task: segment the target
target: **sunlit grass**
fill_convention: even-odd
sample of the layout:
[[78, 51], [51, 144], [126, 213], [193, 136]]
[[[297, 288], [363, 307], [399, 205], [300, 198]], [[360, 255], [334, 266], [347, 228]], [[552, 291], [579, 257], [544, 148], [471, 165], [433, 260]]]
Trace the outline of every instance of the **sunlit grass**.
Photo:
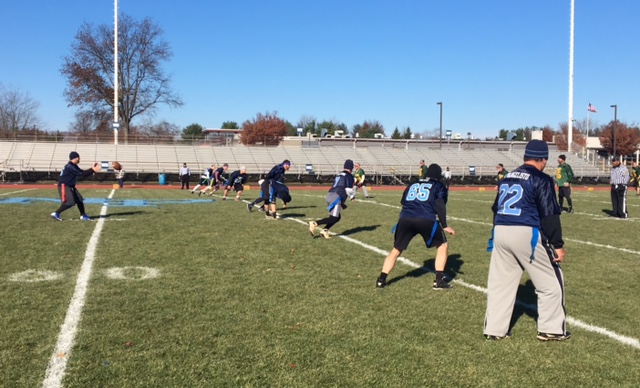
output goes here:
[[[63, 385], [68, 386], [164, 386], [197, 387], [240, 386], [416, 386], [635, 386], [640, 379], [639, 350], [597, 333], [570, 327], [574, 338], [564, 343], [539, 343], [535, 338], [534, 312], [518, 309], [513, 340], [487, 343], [481, 338], [486, 294], [454, 282], [454, 290], [432, 291], [434, 250], [426, 250], [417, 237], [403, 256], [414, 265], [398, 264], [389, 277], [390, 286], [380, 291], [374, 287], [385, 255], [365, 247], [388, 251], [393, 243], [391, 229], [398, 219], [400, 192], [374, 190], [372, 200], [352, 202], [333, 231], [365, 244], [360, 246], [337, 236], [329, 240], [310, 237], [302, 221], [325, 217], [324, 191], [292, 191], [294, 199], [280, 221], [268, 220], [259, 212], [248, 213], [244, 203], [217, 200], [204, 203], [164, 204], [160, 200], [190, 200], [196, 198], [178, 190], [120, 190], [113, 199], [148, 199], [154, 207], [108, 207], [81, 321]], [[64, 223], [48, 219], [57, 204], [38, 202], [31, 204], [0, 205], [0, 222], [3, 226], [0, 244], [0, 308], [3, 331], [0, 335], [0, 386], [40, 386], [71, 297], [95, 222], [79, 222], [76, 208], [63, 213]], [[610, 220], [602, 210], [610, 208], [608, 192], [574, 192], [576, 214], [562, 216], [567, 253], [565, 265], [568, 313], [571, 317], [634, 339], [640, 338], [640, 312], [637, 306], [640, 242], [637, 238], [639, 201], [630, 197], [630, 221]], [[485, 288], [490, 255], [485, 250], [490, 231], [490, 207], [494, 191], [450, 192], [449, 223], [458, 234], [450, 239], [449, 277]], [[35, 282], [11, 281], [10, 276], [29, 270], [50, 271], [60, 274], [58, 279]], [[535, 293], [524, 275], [518, 298], [535, 305]], [[55, 197], [55, 190], [33, 190], [0, 197]], [[82, 190], [85, 198], [106, 198], [111, 190]], [[156, 278], [142, 279], [146, 267], [159, 271]], [[87, 205], [89, 215], [98, 216], [101, 204]], [[127, 279], [114, 279], [109, 272], [118, 267]], [[244, 197], [252, 200], [257, 193], [248, 190]]]

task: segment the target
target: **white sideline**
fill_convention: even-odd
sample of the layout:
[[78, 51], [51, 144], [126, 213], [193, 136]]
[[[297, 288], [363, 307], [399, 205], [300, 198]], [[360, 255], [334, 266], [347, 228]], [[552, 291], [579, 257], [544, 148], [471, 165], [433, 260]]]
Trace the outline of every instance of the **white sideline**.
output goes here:
[[34, 190], [35, 189], [22, 189], [24, 190], [12, 191], [14, 192], [1, 193], [0, 196], [10, 195], [23, 192]]
[[[572, 325], [581, 329], [603, 335], [621, 343], [635, 348], [640, 350], [640, 340], [632, 337], [625, 336], [604, 328], [589, 324], [567, 315], [567, 322]], [[361, 246], [372, 251], [380, 254], [386, 256], [388, 252], [349, 237], [340, 235], [330, 232], [331, 234], [350, 242]], [[459, 279], [453, 279], [455, 283], [479, 292], [487, 294], [487, 289], [483, 287], [469, 283]], [[619, 250], [630, 253], [640, 254], [640, 252], [630, 250], [611, 246], [592, 243], [587, 244], [603, 248]], [[447, 217], [453, 220], [477, 224], [492, 226], [492, 224], [484, 222], [476, 221], [461, 218]], [[415, 268], [421, 268], [422, 266], [403, 257], [399, 257], [398, 260], [406, 265]], [[536, 311], [536, 306], [524, 303], [516, 301], [516, 303], [529, 310]], [[283, 217], [282, 219], [294, 221], [302, 224], [306, 226], [307, 223], [299, 219]], [[376, 204], [400, 209], [400, 206], [377, 203]], [[575, 242], [587, 243], [584, 241], [569, 239], [564, 240]], [[371, 203], [375, 201], [367, 201]]]
[[[88, 243], [83, 263], [78, 276], [75, 288], [64, 322], [61, 326], [59, 335], [53, 352], [49, 361], [42, 387], [47, 388], [62, 387], [62, 381], [64, 377], [68, 360], [73, 347], [75, 338], [79, 325], [94, 261], [95, 254], [99, 239], [105, 220], [104, 216], [107, 214], [107, 205], [103, 205], [100, 212], [101, 217], [97, 220], [96, 225]], [[116, 191], [112, 190], [108, 198], [111, 199]]]

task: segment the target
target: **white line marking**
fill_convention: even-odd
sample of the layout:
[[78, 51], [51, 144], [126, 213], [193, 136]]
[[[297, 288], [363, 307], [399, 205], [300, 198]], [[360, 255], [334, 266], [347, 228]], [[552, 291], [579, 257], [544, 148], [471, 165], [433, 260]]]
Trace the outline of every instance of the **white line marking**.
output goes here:
[[25, 189], [21, 190], [10, 192], [0, 194], [0, 196], [10, 195], [13, 194], [25, 192], [35, 190], [33, 189]]
[[[590, 332], [594, 332], [608, 337], [621, 343], [640, 349], [640, 340], [619, 334], [604, 328], [592, 325], [571, 317], [567, 316], [566, 320], [570, 324]], [[374, 252], [387, 256], [388, 252], [378, 248], [346, 236], [338, 235], [337, 237], [341, 238], [347, 241], [361, 246]], [[487, 289], [483, 287], [468, 283], [460, 279], [453, 279], [455, 283], [479, 292], [487, 294]], [[415, 268], [421, 268], [422, 266], [403, 257], [399, 257], [398, 260], [406, 265]], [[516, 302], [520, 305], [530, 310], [536, 311], [535, 306], [520, 302]], [[283, 219], [294, 221], [302, 224], [306, 226], [307, 222], [294, 218], [290, 218], [284, 217]], [[461, 221], [470, 222], [478, 224], [491, 225], [491, 224], [462, 219], [456, 219]], [[606, 248], [619, 249], [621, 248], [608, 247]], [[595, 246], [600, 244], [591, 244]]]
[[[96, 225], [89, 241], [82, 266], [79, 272], [74, 292], [64, 322], [61, 326], [59, 335], [53, 352], [50, 359], [42, 386], [46, 388], [62, 387], [62, 381], [64, 377], [68, 360], [74, 344], [75, 336], [78, 330], [90, 278], [96, 250], [107, 212], [107, 206], [102, 206], [100, 213], [101, 217], [97, 220]], [[109, 196], [109, 200], [113, 197], [115, 190], [112, 190]]]
[[[640, 255], [640, 251], [635, 251], [630, 249], [601, 244], [580, 240], [568, 238], [564, 238], [565, 241], [569, 241], [575, 243], [590, 245], [596, 247], [601, 248], [621, 251], [622, 252]], [[480, 225], [491, 227], [494, 224], [481, 221], [477, 221], [463, 218], [448, 216], [447, 218], [451, 220], [461, 221], [463, 222]], [[383, 203], [379, 203], [375, 201], [368, 201], [365, 203], [369, 203], [392, 208], [401, 209], [401, 207], [396, 205], [392, 205]], [[621, 222], [626, 222], [629, 220], [613, 219]], [[303, 196], [318, 197], [311, 195], [306, 195], [302, 194]], [[605, 219], [609, 219], [609, 217], [602, 217]]]
[[160, 272], [158, 269], [146, 267], [140, 267], [131, 266], [127, 267], [117, 267], [111, 268], [106, 271], [106, 276], [112, 279], [121, 280], [144, 280], [156, 278], [159, 276]]

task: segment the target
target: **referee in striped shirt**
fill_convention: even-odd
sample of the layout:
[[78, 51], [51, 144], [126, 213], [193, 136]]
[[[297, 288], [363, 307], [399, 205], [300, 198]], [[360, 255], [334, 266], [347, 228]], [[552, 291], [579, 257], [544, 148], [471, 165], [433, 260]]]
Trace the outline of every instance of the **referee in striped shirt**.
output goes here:
[[628, 215], [626, 203], [627, 187], [629, 180], [629, 173], [626, 167], [622, 166], [619, 159], [613, 159], [613, 166], [611, 170], [611, 176], [610, 180], [611, 188], [611, 197], [613, 210], [611, 216], [624, 219], [628, 218]]

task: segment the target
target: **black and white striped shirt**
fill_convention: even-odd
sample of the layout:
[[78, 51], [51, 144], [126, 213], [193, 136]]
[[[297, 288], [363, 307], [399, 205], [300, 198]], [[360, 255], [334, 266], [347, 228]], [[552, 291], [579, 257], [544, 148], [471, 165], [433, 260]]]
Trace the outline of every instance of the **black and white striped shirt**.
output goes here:
[[629, 172], [626, 167], [620, 165], [611, 169], [611, 174], [610, 183], [613, 185], [627, 185], [629, 181]]

